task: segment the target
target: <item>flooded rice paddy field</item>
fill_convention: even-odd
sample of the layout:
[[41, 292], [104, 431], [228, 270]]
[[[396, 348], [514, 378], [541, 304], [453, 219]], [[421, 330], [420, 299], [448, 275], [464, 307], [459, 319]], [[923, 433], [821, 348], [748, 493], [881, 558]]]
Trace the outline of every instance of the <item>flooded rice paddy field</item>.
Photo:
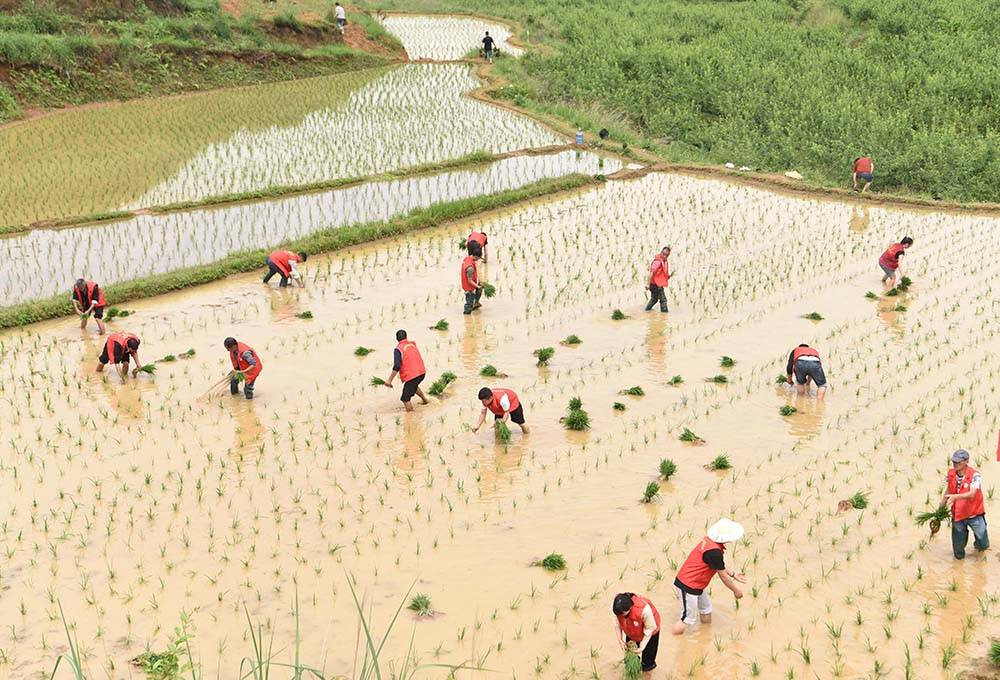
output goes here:
[[512, 56], [521, 56], [524, 51], [508, 42], [511, 36], [509, 29], [503, 25], [469, 17], [441, 16], [394, 15], [385, 16], [382, 21], [386, 28], [400, 40], [410, 59], [442, 61], [457, 60], [482, 47], [482, 40], [488, 30], [500, 52]]
[[[473, 662], [509, 677], [621, 677], [620, 654], [612, 633], [611, 598], [623, 589], [649, 594], [669, 623], [678, 615], [671, 585], [677, 566], [712, 521], [728, 515], [748, 529], [726, 559], [749, 577], [740, 606], [716, 583], [714, 621], [679, 639], [663, 636], [654, 678], [952, 678], [999, 628], [997, 551], [953, 562], [946, 529], [932, 540], [912, 516], [937, 503], [950, 452], [963, 445], [983, 472], [989, 508], [994, 505], [998, 323], [992, 285], [1000, 265], [981, 250], [998, 225], [993, 217], [858, 208], [688, 177], [653, 174], [308, 261], [306, 290], [268, 290], [254, 274], [131, 305], [135, 316], [112, 323], [142, 336], [142, 362], [195, 349], [194, 358], [159, 364], [157, 374], [126, 382], [92, 372], [101, 341], [67, 319], [0, 334], [0, 392], [7, 406], [0, 488], [8, 502], [0, 519], [4, 673], [14, 678], [42, 677], [65, 646], [57, 601], [75, 625], [94, 677], [135, 677], [126, 661], [147, 648], [162, 649], [184, 610], [190, 613], [200, 660], [222, 678], [235, 678], [250, 647], [244, 608], [275, 637], [278, 661], [291, 661], [296, 589], [301, 601], [304, 662], [350, 676], [355, 659], [357, 623], [347, 579], [353, 576], [381, 627], [410, 587], [430, 596], [434, 617], [402, 615], [386, 652], [400, 660], [411, 640], [420, 663]], [[430, 381], [449, 370], [458, 376], [443, 397], [404, 415], [396, 391], [368, 386], [370, 377], [388, 375], [396, 328], [406, 328], [423, 351]], [[468, 431], [480, 410], [474, 394], [482, 384], [513, 387], [521, 395], [532, 434], [499, 446], [490, 430]], [[483, 275], [499, 292], [472, 316], [462, 316], [456, 241], [474, 227], [489, 233], [491, 253]], [[253, 402], [204, 392], [229, 369], [221, 340], [231, 334], [257, 348], [265, 365]], [[824, 403], [774, 384], [790, 349], [801, 341], [820, 349], [832, 387]], [[876, 256], [905, 233], [916, 239], [904, 265], [915, 286], [896, 298], [865, 299], [868, 290], [881, 294]], [[642, 312], [648, 260], [665, 242], [673, 246], [670, 315]], [[663, 457], [676, 461], [679, 470], [648, 506], [639, 499]], [[576, 395], [593, 421], [589, 432], [567, 432], [558, 421]], [[568, 569], [552, 574], [529, 564], [552, 551], [566, 555]], [[837, 502], [859, 491], [870, 493], [868, 510], [837, 514]], [[534, 348], [557, 348], [547, 368], [535, 366]], [[677, 441], [685, 426], [707, 440], [702, 447]], [[703, 466], [724, 453], [734, 468], [714, 473]], [[510, 375], [504, 379], [478, 377], [487, 363]], [[622, 396], [619, 391], [638, 384], [646, 396]], [[583, 341], [572, 348], [558, 343], [571, 333]], [[377, 350], [365, 358], [353, 356], [358, 345]], [[428, 329], [443, 317], [448, 331]]]
[[480, 167], [386, 181], [369, 182], [330, 191], [292, 196], [275, 200], [136, 217], [98, 225], [57, 229], [39, 229], [0, 239], [0, 259], [10, 264], [0, 271], [0, 296], [6, 305], [46, 297], [69, 288], [82, 271], [96, 281], [108, 284], [217, 261], [234, 252], [265, 247], [327, 229], [384, 220], [430, 205], [514, 189], [542, 179], [578, 173], [612, 173], [621, 168], [621, 161], [587, 152], [565, 151], [551, 154], [512, 156]]

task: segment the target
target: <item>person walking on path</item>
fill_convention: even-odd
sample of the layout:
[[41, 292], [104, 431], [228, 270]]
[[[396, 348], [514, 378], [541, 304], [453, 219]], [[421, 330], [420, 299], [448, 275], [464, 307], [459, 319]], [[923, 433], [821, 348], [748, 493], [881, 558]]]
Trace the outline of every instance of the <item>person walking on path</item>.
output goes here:
[[523, 407], [519, 400], [518, 396], [513, 390], [505, 388], [492, 389], [483, 386], [478, 393], [478, 398], [484, 407], [476, 424], [471, 428], [474, 433], [484, 424], [488, 412], [493, 412], [496, 421], [511, 421], [519, 425], [524, 434], [529, 434], [529, 429], [525, 422]]
[[80, 278], [75, 283], [72, 294], [72, 301], [75, 310], [81, 319], [80, 326], [82, 330], [86, 329], [91, 314], [93, 314], [97, 324], [100, 336], [105, 334], [106, 328], [103, 320], [105, 305], [103, 290], [94, 282]]
[[869, 189], [873, 181], [873, 173], [874, 167], [873, 160], [867, 156], [855, 158], [853, 166], [853, 187], [854, 191], [858, 191], [859, 179], [864, 182], [863, 188], [860, 190], [862, 194]]
[[669, 267], [668, 260], [671, 250], [670, 246], [664, 246], [660, 252], [654, 257], [651, 265], [648, 286], [651, 296], [650, 300], [646, 306], [644, 311], [651, 311], [654, 305], [658, 302], [660, 306], [660, 311], [665, 313], [669, 311], [666, 298], [666, 290], [669, 280]]
[[111, 363], [117, 368], [123, 380], [127, 377], [130, 359], [135, 359], [135, 364], [132, 371], [132, 378], [136, 377], [141, 367], [137, 352], [141, 342], [137, 335], [127, 332], [117, 332], [109, 335], [107, 339], [102, 353], [99, 357], [99, 363], [96, 368], [96, 372], [103, 372], [106, 364]]
[[466, 249], [473, 243], [478, 244], [482, 252], [482, 262], [487, 264], [488, 260], [487, 246], [488, 242], [487, 236], [484, 232], [476, 231], [472, 231], [468, 237], [466, 243]]
[[679, 620], [674, 624], [672, 632], [676, 635], [683, 635], [688, 626], [696, 625], [699, 620], [703, 623], [710, 623], [712, 608], [710, 599], [705, 591], [714, 576], [718, 574], [723, 583], [734, 595], [737, 600], [742, 598], [743, 594], [737, 583], [745, 583], [744, 575], [727, 570], [724, 561], [725, 544], [739, 540], [744, 535], [744, 528], [739, 524], [727, 519], [721, 519], [708, 529], [707, 534], [691, 552], [679, 570], [674, 582], [675, 590], [680, 602], [681, 610]]
[[656, 668], [656, 661], [661, 623], [660, 615], [656, 608], [648, 598], [631, 593], [621, 593], [615, 596], [612, 609], [617, 620], [619, 642], [624, 652], [628, 647], [628, 642], [636, 644], [636, 652], [641, 656], [643, 672], [649, 672]]
[[461, 283], [465, 296], [464, 314], [469, 315], [472, 311], [481, 307], [481, 299], [483, 292], [483, 287], [479, 279], [477, 262], [482, 258], [482, 249], [477, 242], [468, 243], [468, 254], [464, 259], [461, 266]]
[[484, 56], [488, 62], [492, 64], [495, 46], [495, 42], [487, 30], [484, 37], [482, 40]]
[[347, 21], [345, 8], [338, 2], [335, 5], [335, 18], [338, 29], [341, 34], [344, 34]]
[[407, 339], [407, 334], [405, 330], [398, 330], [396, 334], [397, 346], [394, 351], [393, 366], [391, 374], [385, 382], [386, 386], [391, 388], [397, 373], [403, 383], [401, 398], [406, 411], [414, 411], [411, 401], [414, 395], [418, 396], [425, 405], [430, 403], [418, 385], [424, 380], [426, 371], [422, 357], [415, 343]]
[[262, 370], [263, 366], [259, 357], [253, 348], [228, 336], [224, 341], [224, 347], [229, 353], [233, 369], [230, 378], [230, 391], [232, 395], [236, 395], [242, 378], [244, 394], [247, 400], [253, 399], [255, 382]]
[[296, 266], [299, 263], [304, 263], [307, 259], [307, 255], [304, 251], [297, 253], [285, 250], [279, 250], [271, 252], [266, 261], [269, 270], [262, 280], [266, 285], [276, 273], [280, 276], [280, 287], [288, 287], [289, 278], [293, 279], [300, 287], [304, 287], [301, 275]]
[[953, 466], [948, 472], [946, 479], [946, 490], [940, 501], [940, 506], [946, 506], [952, 511], [952, 536], [953, 552], [956, 559], [964, 559], [970, 529], [974, 536], [974, 547], [981, 552], [989, 548], [989, 542], [980, 473], [969, 465], [969, 453], [963, 449], [956, 450], [951, 458]]
[[817, 385], [817, 399], [822, 400], [825, 396], [827, 383], [818, 351], [805, 344], [801, 344], [793, 349], [789, 356], [786, 368], [788, 382], [795, 385], [796, 391], [799, 395], [805, 395], [809, 380], [811, 380]]
[[913, 238], [906, 236], [899, 243], [895, 243], [889, 246], [882, 254], [879, 259], [879, 265], [884, 273], [882, 280], [882, 284], [888, 283], [894, 286], [897, 274], [901, 264], [900, 259], [905, 255], [905, 251], [911, 247], [913, 243]]

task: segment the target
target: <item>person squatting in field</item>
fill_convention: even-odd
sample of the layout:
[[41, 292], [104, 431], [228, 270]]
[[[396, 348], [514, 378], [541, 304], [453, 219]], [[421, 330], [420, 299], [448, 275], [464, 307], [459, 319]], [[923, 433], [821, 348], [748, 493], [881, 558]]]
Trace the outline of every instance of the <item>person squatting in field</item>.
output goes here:
[[400, 398], [406, 411], [414, 411], [411, 401], [414, 395], [419, 396], [423, 404], [430, 403], [418, 385], [425, 379], [425, 365], [419, 350], [414, 342], [408, 340], [406, 331], [401, 329], [396, 332], [397, 346], [394, 350], [393, 365], [391, 374], [385, 382], [386, 386], [391, 388], [397, 373], [403, 383], [402, 393]]
[[271, 252], [266, 261], [269, 270], [262, 280], [266, 285], [276, 273], [280, 276], [280, 287], [288, 287], [289, 278], [293, 279], [300, 287], [305, 287], [300, 273], [297, 269], [297, 263], [305, 263], [308, 255], [304, 252], [297, 253], [285, 250], [279, 250]]
[[617, 621], [618, 639], [623, 651], [627, 650], [629, 641], [636, 645], [636, 652], [641, 656], [643, 672], [649, 672], [656, 668], [656, 661], [661, 623], [660, 613], [648, 598], [632, 593], [620, 593], [614, 597], [612, 609]]
[[676, 635], [683, 635], [688, 626], [696, 625], [699, 620], [703, 623], [711, 623], [712, 603], [705, 591], [714, 576], [718, 574], [722, 582], [733, 594], [737, 600], [742, 598], [743, 594], [737, 583], [746, 583], [745, 575], [728, 571], [723, 560], [726, 544], [739, 540], [745, 532], [740, 524], [727, 519], [721, 519], [708, 529], [707, 534], [691, 552], [680, 568], [674, 581], [675, 591], [680, 603], [680, 617], [673, 627], [672, 632]]
[[105, 366], [109, 363], [115, 365], [124, 380], [127, 376], [130, 360], [134, 358], [135, 364], [132, 371], [132, 377], [136, 377], [141, 367], [137, 352], [141, 342], [135, 334], [124, 332], [117, 332], [109, 335], [99, 359], [99, 363], [96, 368], [96, 372], [103, 372]]
[[485, 421], [487, 412], [493, 413], [496, 421], [511, 421], [519, 425], [524, 434], [529, 434], [529, 428], [525, 423], [523, 407], [516, 393], [512, 390], [505, 388], [492, 389], [483, 386], [478, 393], [478, 398], [484, 407], [477, 422], [471, 429], [476, 433]]
[[460, 276], [461, 284], [465, 297], [465, 303], [463, 311], [465, 315], [471, 314], [473, 310], [478, 309], [482, 306], [480, 301], [483, 293], [483, 286], [479, 279], [478, 262], [481, 258], [483, 253], [482, 249], [476, 241], [470, 241], [467, 246], [468, 255], [462, 261]]
[[482, 253], [482, 263], [488, 263], [488, 255], [487, 248], [488, 240], [487, 236], [484, 232], [476, 231], [472, 231], [468, 237], [466, 243], [467, 250], [472, 243], [476, 243], [480, 246]]
[[664, 246], [651, 263], [648, 287], [651, 297], [644, 311], [651, 311], [654, 305], [658, 302], [660, 307], [660, 311], [665, 313], [669, 311], [666, 298], [666, 291], [669, 281], [669, 269], [668, 260], [671, 250], [670, 246]]
[[911, 247], [913, 243], [913, 239], [907, 236], [903, 238], [900, 242], [890, 245], [882, 254], [879, 259], [878, 263], [884, 274], [882, 281], [883, 284], [895, 285], [896, 277], [901, 265], [900, 258], [905, 255], [905, 251]]
[[853, 165], [853, 187], [854, 191], [858, 191], [858, 179], [865, 183], [860, 193], [863, 193], [870, 188], [873, 181], [874, 162], [869, 156], [863, 156], [855, 159]]
[[952, 511], [952, 536], [953, 552], [956, 559], [964, 559], [970, 529], [974, 536], [974, 547], [981, 552], [989, 548], [989, 540], [988, 536], [981, 477], [980, 473], [969, 465], [969, 453], [963, 449], [958, 449], [952, 456], [953, 467], [947, 472], [945, 492], [940, 501], [940, 506], [946, 506]]
[[239, 384], [242, 378], [244, 394], [247, 400], [253, 399], [255, 382], [262, 370], [263, 366], [259, 357], [253, 348], [228, 336], [224, 341], [224, 347], [228, 351], [233, 368], [230, 378], [230, 391], [232, 395], [238, 394]]
[[103, 319], [105, 306], [105, 300], [103, 290], [94, 282], [81, 278], [76, 281], [73, 289], [71, 298], [75, 310], [81, 319], [80, 328], [85, 330], [92, 313], [97, 323], [100, 335], [104, 335], [106, 331]]
[[796, 392], [800, 395], [805, 395], [810, 379], [817, 385], [817, 398], [821, 400], [825, 397], [827, 382], [818, 351], [805, 344], [801, 344], [790, 353], [786, 367], [786, 371], [788, 382], [795, 385]]

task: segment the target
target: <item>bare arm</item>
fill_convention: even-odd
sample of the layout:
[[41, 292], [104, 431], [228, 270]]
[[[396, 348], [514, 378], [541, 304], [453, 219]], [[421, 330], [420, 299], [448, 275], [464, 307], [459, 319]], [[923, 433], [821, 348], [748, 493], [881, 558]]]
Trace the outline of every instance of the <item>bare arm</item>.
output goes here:
[[487, 409], [483, 408], [481, 412], [480, 416], [476, 424], [473, 426], [472, 431], [475, 432], [482, 426], [486, 419]]
[[736, 599], [740, 599], [744, 596], [736, 581], [743, 582], [745, 579], [742, 574], [735, 574], [731, 576], [728, 571], [720, 571], [719, 574], [720, 579], [726, 587], [732, 591]]
[[388, 379], [386, 381], [386, 386], [391, 388], [393, 381], [398, 374], [398, 370], [393, 370], [390, 375]]

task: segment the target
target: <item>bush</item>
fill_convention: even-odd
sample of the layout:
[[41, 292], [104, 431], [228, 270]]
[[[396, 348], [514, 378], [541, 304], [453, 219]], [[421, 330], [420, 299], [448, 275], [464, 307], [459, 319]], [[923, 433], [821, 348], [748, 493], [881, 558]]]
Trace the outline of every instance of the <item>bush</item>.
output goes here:
[[0, 81], [0, 123], [6, 122], [20, 118], [22, 114], [21, 108], [7, 87]]
[[291, 30], [300, 34], [303, 30], [303, 26], [297, 15], [296, 11], [290, 7], [284, 11], [278, 14], [272, 19], [274, 25], [279, 28], [283, 28]]

